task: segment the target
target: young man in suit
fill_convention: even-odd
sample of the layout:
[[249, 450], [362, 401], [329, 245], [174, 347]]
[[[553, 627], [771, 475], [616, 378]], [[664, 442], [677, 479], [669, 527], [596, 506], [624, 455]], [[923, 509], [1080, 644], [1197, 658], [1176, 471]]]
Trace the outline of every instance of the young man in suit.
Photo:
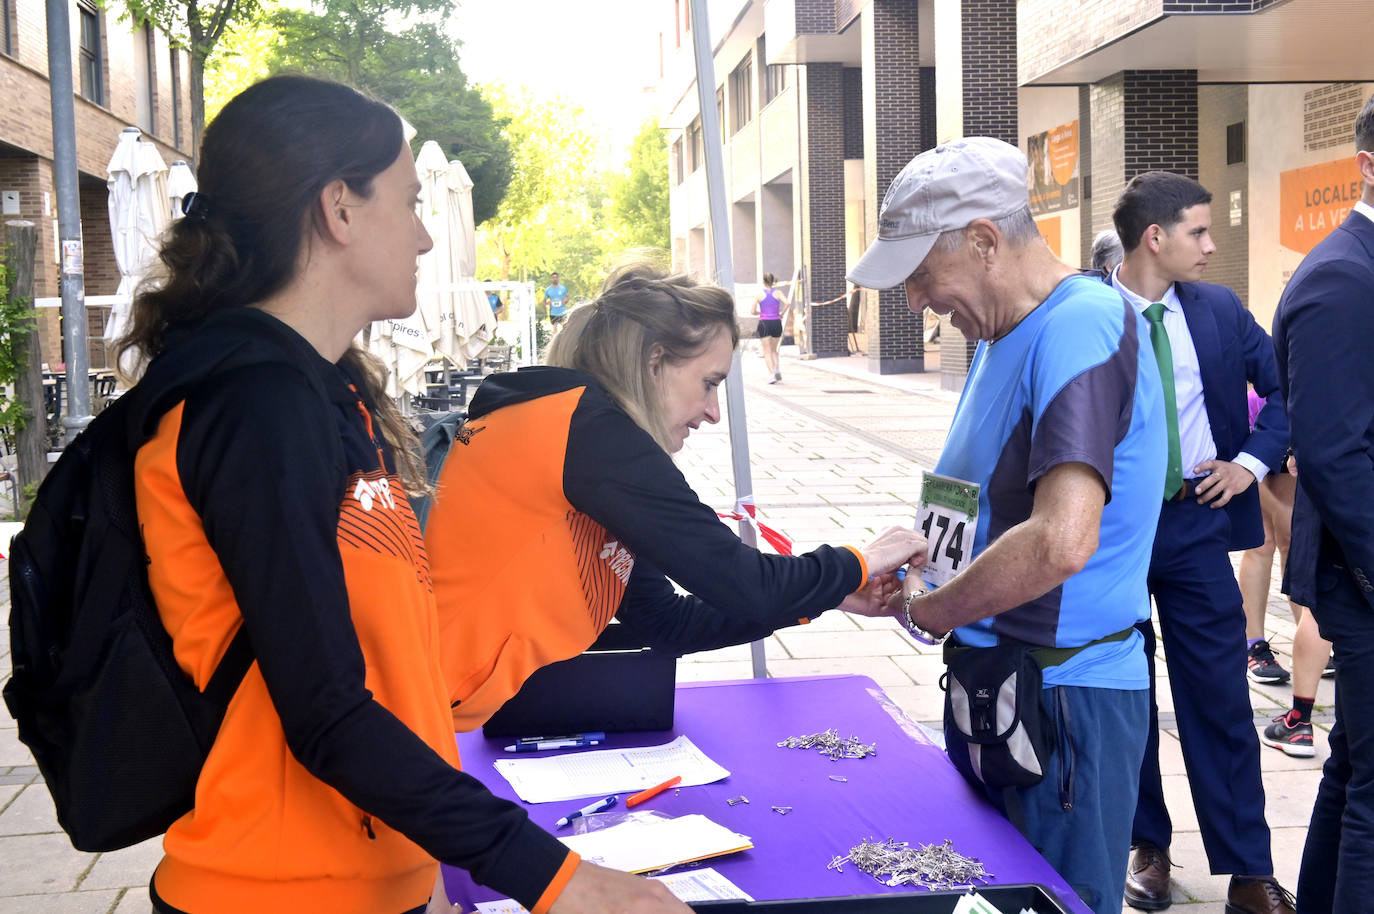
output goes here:
[[[1272, 397], [1250, 432], [1246, 382], [1267, 398], [1279, 388], [1271, 340], [1228, 287], [1199, 282], [1214, 248], [1210, 235], [1210, 193], [1187, 176], [1151, 171], [1133, 179], [1117, 203], [1113, 217], [1126, 257], [1108, 280], [1148, 322], [1164, 385], [1169, 458], [1148, 579], [1160, 619], [1185, 766], [1211, 872], [1231, 874], [1226, 910], [1230, 914], [1291, 914], [1292, 898], [1274, 879], [1256, 732], [1245, 677], [1247, 650], [1242, 600], [1228, 554], [1264, 541], [1256, 482], [1280, 462], [1289, 440], [1281, 398]], [[1173, 831], [1162, 791], [1153, 687], [1154, 630], [1148, 621], [1141, 625], [1151, 666], [1151, 729], [1141, 772], [1125, 895], [1128, 905], [1144, 910], [1160, 910], [1171, 905], [1168, 849]]]
[[1299, 473], [1285, 588], [1293, 599], [1309, 606], [1324, 638], [1333, 642], [1336, 666], [1336, 717], [1304, 851], [1298, 889], [1303, 912], [1366, 911], [1374, 869], [1374, 637], [1374, 453], [1374, 100], [1372, 96], [1355, 122], [1356, 160], [1364, 191], [1347, 220], [1309, 253], [1285, 288], [1273, 324], [1280, 380], [1292, 423], [1292, 440]]

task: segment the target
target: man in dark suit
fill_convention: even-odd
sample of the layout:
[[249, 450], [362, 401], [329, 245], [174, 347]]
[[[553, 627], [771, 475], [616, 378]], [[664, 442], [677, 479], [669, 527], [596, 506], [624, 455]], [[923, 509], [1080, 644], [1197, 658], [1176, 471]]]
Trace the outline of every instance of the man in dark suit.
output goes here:
[[1323, 637], [1333, 642], [1336, 667], [1336, 718], [1303, 856], [1298, 892], [1303, 912], [1348, 912], [1369, 910], [1374, 866], [1374, 587], [1374, 413], [1374, 100], [1372, 96], [1355, 122], [1356, 158], [1364, 194], [1345, 221], [1307, 255], [1287, 286], [1276, 313], [1273, 327], [1280, 379], [1292, 423], [1292, 439], [1299, 474], [1285, 587], [1292, 599], [1310, 607]]
[[[1272, 396], [1250, 431], [1247, 407], [1247, 381], [1265, 398], [1278, 390], [1272, 342], [1228, 287], [1198, 282], [1215, 247], [1210, 239], [1210, 194], [1194, 180], [1164, 171], [1134, 177], [1117, 203], [1113, 217], [1126, 257], [1108, 280], [1150, 322], [1151, 340], [1164, 380], [1169, 459], [1148, 580], [1160, 619], [1185, 766], [1211, 872], [1230, 874], [1227, 914], [1290, 914], [1293, 899], [1274, 879], [1257, 740], [1245, 677], [1247, 650], [1242, 600], [1228, 552], [1258, 546], [1264, 540], [1256, 482], [1280, 462], [1289, 440], [1281, 398]], [[1154, 630], [1148, 621], [1141, 626], [1151, 664], [1151, 728], [1141, 772], [1125, 898], [1132, 907], [1157, 911], [1171, 905], [1169, 846], [1173, 830], [1163, 796], [1153, 686]]]

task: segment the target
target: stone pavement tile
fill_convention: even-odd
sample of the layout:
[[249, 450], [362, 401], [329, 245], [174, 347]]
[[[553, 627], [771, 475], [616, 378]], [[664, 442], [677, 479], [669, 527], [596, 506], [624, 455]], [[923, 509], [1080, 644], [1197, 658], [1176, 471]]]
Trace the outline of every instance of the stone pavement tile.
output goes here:
[[150, 914], [151, 910], [148, 890], [146, 885], [141, 888], [128, 890], [121, 899], [119, 904], [111, 914]]
[[855, 619], [860, 618], [839, 610], [830, 610], [823, 613], [806, 624], [791, 626], [777, 630], [781, 633], [831, 631], [854, 631], [860, 629]]
[[1181, 775], [1185, 774], [1181, 745], [1176, 730], [1166, 730], [1161, 732], [1159, 743], [1159, 758], [1161, 774], [1166, 776], [1171, 775]]
[[1187, 778], [1184, 774], [1162, 776], [1163, 790], [1166, 804], [1175, 833], [1197, 832], [1198, 823]]
[[897, 656], [890, 659], [908, 676], [911, 682], [917, 685], [934, 688], [939, 692], [938, 683], [947, 668], [941, 654], [930, 654]]
[[[678, 662], [679, 667], [696, 663], [706, 663], [751, 660], [751, 644], [742, 644], [684, 655]], [[764, 639], [766, 659], [784, 659], [790, 656], [774, 636]]]
[[[1199, 832], [1195, 830], [1180, 830], [1176, 827], [1172, 846], [1169, 850], [1173, 863], [1172, 872], [1175, 899], [1183, 897], [1194, 901], [1224, 903], [1229, 882], [1229, 875], [1211, 875]], [[1196, 910], [1188, 907], [1189, 914]], [[1127, 906], [1126, 911], [1134, 911]]]
[[101, 854], [81, 883], [81, 889], [115, 889], [129, 887], [146, 887], [153, 872], [163, 857], [162, 837], [150, 839], [128, 848]]
[[910, 718], [938, 730], [942, 727], [944, 694], [937, 687], [908, 685], [900, 686], [884, 687], [884, 690], [892, 701]]
[[94, 855], [75, 851], [64, 833], [0, 837], [0, 895], [29, 895], [71, 892], [94, 860]]
[[52, 798], [45, 784], [35, 783], [24, 787], [21, 793], [0, 812], [0, 836], [41, 834], [60, 831]]
[[1267, 772], [1262, 775], [1265, 793], [1265, 818], [1271, 828], [1306, 828], [1310, 821], [1321, 773], [1317, 770], [1300, 771]]
[[798, 633], [781, 633], [776, 636], [793, 658], [857, 657], [868, 657], [903, 653], [905, 647], [900, 636], [895, 631], [856, 631], [812, 634]]
[[907, 685], [910, 679], [887, 657], [866, 658], [862, 664], [857, 664], [850, 658], [823, 658], [769, 660], [767, 665], [770, 676], [775, 678], [823, 675], [849, 675], [856, 674], [868, 676], [885, 690], [891, 687]]
[[1292, 693], [1290, 684], [1264, 685], [1252, 682], [1247, 679], [1250, 693], [1252, 709], [1258, 714], [1263, 714], [1271, 717], [1290, 708], [1292, 704]]
[[[889, 616], [877, 617], [868, 617], [856, 615], [849, 616], [859, 628], [867, 630], [892, 630], [906, 636], [906, 631], [904, 625], [894, 618]], [[921, 647], [913, 641], [913, 646]]]
[[733, 661], [678, 664], [676, 668], [676, 683], [690, 682], [748, 679], [753, 677], [752, 660], [736, 660]]
[[[20, 742], [18, 737], [17, 728], [12, 726], [0, 727], [0, 768], [30, 765], [34, 764], [33, 758], [27, 747]], [[10, 722], [6, 712], [5, 721]]]
[[[107, 914], [115, 905], [121, 893], [117, 890], [66, 892], [50, 895], [25, 895], [0, 897], [0, 914]], [[149, 914], [151, 908], [147, 901], [145, 891], [143, 907], [118, 907], [119, 914]]]
[[20, 784], [6, 784], [0, 783], [0, 813], [2, 813], [20, 792], [24, 786]]

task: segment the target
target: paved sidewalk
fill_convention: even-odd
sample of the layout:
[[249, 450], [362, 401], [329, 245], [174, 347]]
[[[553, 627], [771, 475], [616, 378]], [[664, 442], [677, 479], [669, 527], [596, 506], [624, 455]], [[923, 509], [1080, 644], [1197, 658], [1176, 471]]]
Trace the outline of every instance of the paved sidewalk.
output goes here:
[[[863, 357], [800, 361], [785, 348], [781, 384], [768, 385], [756, 348], [743, 354], [754, 497], [764, 520], [792, 537], [801, 551], [823, 543], [862, 545], [890, 524], [911, 525], [920, 469], [935, 465], [958, 395], [939, 389], [939, 373], [881, 377], [869, 374]], [[0, 914], [147, 914], [147, 879], [160, 856], [159, 841], [100, 856], [75, 852], [57, 827], [49, 797], [8, 716], [0, 710]], [[944, 668], [937, 650], [915, 643], [894, 623], [828, 613], [810, 625], [785, 629], [765, 641], [769, 672], [775, 676], [855, 672], [873, 677], [911, 718], [938, 729], [943, 697], [936, 682]], [[1331, 683], [1323, 680], [1318, 700], [1318, 758], [1300, 761], [1264, 747], [1262, 757], [1277, 876], [1293, 889], [1331, 718]], [[1176, 907], [1187, 914], [1223, 914], [1226, 878], [1208, 875], [1177, 742], [1168, 687], [1161, 681], [1162, 764], [1175, 825]], [[695, 432], [678, 462], [704, 501], [725, 511], [735, 503], [727, 422]], [[752, 674], [747, 646], [690, 656], [678, 666], [682, 680], [743, 678]], [[1272, 644], [1288, 666], [1294, 624], [1274, 584], [1267, 627]], [[1257, 727], [1287, 708], [1292, 694], [1286, 686], [1251, 686]], [[0, 585], [0, 680], [9, 674], [8, 588]]]

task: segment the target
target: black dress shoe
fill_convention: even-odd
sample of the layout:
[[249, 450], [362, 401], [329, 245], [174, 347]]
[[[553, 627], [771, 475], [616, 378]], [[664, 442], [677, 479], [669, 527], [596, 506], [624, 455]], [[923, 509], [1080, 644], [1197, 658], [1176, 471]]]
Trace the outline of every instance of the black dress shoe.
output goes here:
[[1272, 877], [1251, 877], [1233, 876], [1230, 882], [1225, 909], [1226, 914], [1294, 914], [1295, 904], [1293, 896], [1288, 892]]
[[1154, 911], [1166, 909], [1172, 904], [1170, 885], [1170, 875], [1171, 863], [1166, 852], [1153, 844], [1141, 843], [1133, 849], [1127, 876], [1124, 895], [1127, 904], [1139, 910]]

